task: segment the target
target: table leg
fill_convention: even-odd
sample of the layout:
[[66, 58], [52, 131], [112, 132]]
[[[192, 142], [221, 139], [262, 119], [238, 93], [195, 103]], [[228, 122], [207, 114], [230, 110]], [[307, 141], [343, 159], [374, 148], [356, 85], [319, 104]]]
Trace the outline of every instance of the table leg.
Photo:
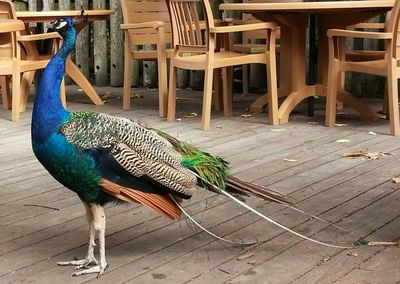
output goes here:
[[93, 87], [83, 74], [81, 72], [77, 66], [68, 58], [67, 57], [66, 64], [66, 74], [70, 76], [73, 81], [79, 86], [82, 88], [82, 89], [96, 105], [103, 105], [103, 102]]
[[[268, 104], [269, 100], [268, 99], [268, 93], [267, 93], [258, 98], [257, 100], [252, 103], [250, 107], [250, 111], [254, 113], [259, 113], [263, 112], [264, 107]], [[279, 88], [278, 89], [278, 97], [286, 97], [290, 93], [289, 88], [285, 87], [287, 86], [283, 86]]]
[[281, 29], [281, 66], [285, 69], [281, 70], [281, 74], [290, 74], [290, 76], [281, 76], [284, 86], [288, 85], [291, 86], [291, 92], [279, 108], [279, 123], [281, 124], [288, 123], [289, 116], [291, 112], [303, 99], [313, 95], [313, 94], [309, 92], [305, 82], [306, 80], [305, 71], [305, 43], [306, 37], [307, 17], [303, 16], [295, 17], [291, 15], [287, 17], [283, 16], [278, 18], [282, 24]]

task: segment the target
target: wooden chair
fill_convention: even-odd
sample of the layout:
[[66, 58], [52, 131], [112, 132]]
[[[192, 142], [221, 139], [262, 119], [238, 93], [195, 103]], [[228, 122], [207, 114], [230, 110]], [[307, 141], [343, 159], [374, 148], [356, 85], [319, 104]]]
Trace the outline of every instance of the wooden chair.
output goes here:
[[[11, 33], [3, 33], [0, 38], [0, 46], [1, 50], [0, 55], [0, 71], [3, 100], [3, 108], [9, 108], [10, 104], [8, 76], [11, 76], [12, 80], [11, 100], [12, 118], [13, 121], [18, 121], [20, 116], [20, 112], [25, 109], [27, 99], [34, 74], [36, 70], [45, 68], [50, 59], [50, 55], [43, 56], [39, 55], [34, 42], [38, 40], [52, 39], [58, 39], [61, 37], [56, 33], [39, 34], [31, 35], [25, 28]], [[0, 19], [5, 20], [17, 20], [14, 7], [11, 2], [4, 1], [0, 1]], [[65, 91], [62, 87], [62, 99], [65, 106]], [[56, 45], [54, 45], [52, 55], [55, 51]]]
[[[212, 95], [212, 90], [213, 74], [215, 69], [230, 67], [237, 65], [256, 63], [267, 64], [267, 78], [270, 97], [269, 110], [269, 120], [271, 124], [278, 124], [278, 107], [276, 73], [275, 41], [277, 25], [274, 23], [258, 23], [243, 25], [231, 25], [221, 26], [226, 23], [215, 24], [213, 17], [211, 8], [208, 0], [169, 0], [168, 3], [171, 16], [173, 39], [173, 56], [171, 56], [170, 68], [170, 79], [168, 101], [168, 122], [175, 121], [176, 111], [176, 69], [180, 68], [194, 70], [205, 70], [202, 119], [202, 129], [207, 131], [210, 127], [210, 122]], [[229, 33], [237, 32], [250, 31], [251, 30], [265, 30], [267, 41], [267, 51], [256, 54], [244, 54], [229, 50]], [[232, 81], [224, 80], [223, 99], [224, 115], [231, 115], [232, 111], [232, 97], [230, 93]], [[216, 41], [217, 35], [223, 36], [225, 40], [221, 49], [216, 50]], [[203, 32], [199, 18], [199, 8], [203, 11], [205, 28]], [[229, 77], [225, 69], [225, 77]]]
[[[125, 33], [125, 52], [124, 75], [123, 100], [123, 110], [130, 110], [130, 98], [132, 67], [132, 60], [156, 60], [158, 65], [159, 110], [159, 115], [164, 118], [167, 114], [167, 98], [168, 94], [167, 79], [167, 67], [166, 62], [168, 55], [167, 45], [171, 44], [172, 40], [170, 18], [165, 0], [121, 0], [121, 4], [124, 22], [121, 26]], [[155, 44], [158, 50], [135, 50], [134, 47], [139, 47], [147, 44]]]
[[[348, 30], [334, 29], [328, 30], [329, 56], [326, 119], [326, 125], [331, 126], [335, 125], [336, 113], [337, 88], [342, 76], [342, 72], [351, 71], [365, 73], [383, 76], [387, 77], [387, 96], [390, 124], [390, 133], [395, 136], [400, 136], [400, 130], [398, 96], [398, 90], [397, 83], [400, 76], [400, 70], [398, 66], [399, 52], [397, 48], [398, 32], [400, 13], [400, 0], [396, 0], [390, 15], [385, 24], [385, 32], [379, 32], [355, 31]], [[356, 38], [377, 39], [386, 40], [386, 46], [383, 58], [377, 55], [377, 58], [369, 57], [363, 58], [357, 55], [357, 57], [346, 55], [345, 41], [346, 37]], [[340, 92], [339, 96], [347, 95]]]

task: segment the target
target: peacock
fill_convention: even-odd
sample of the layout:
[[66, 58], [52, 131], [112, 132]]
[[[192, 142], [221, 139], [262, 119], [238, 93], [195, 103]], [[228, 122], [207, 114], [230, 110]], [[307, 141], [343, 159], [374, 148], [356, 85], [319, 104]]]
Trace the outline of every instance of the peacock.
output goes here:
[[[89, 223], [89, 240], [86, 258], [63, 262], [57, 264], [77, 266], [73, 276], [96, 273], [101, 276], [107, 268], [105, 253], [105, 240], [106, 218], [103, 205], [112, 202], [128, 202], [139, 203], [149, 207], [163, 216], [176, 220], [180, 218], [183, 210], [180, 204], [184, 199], [188, 199], [198, 190], [205, 189], [226, 195], [243, 205], [242, 196], [252, 195], [268, 200], [292, 206], [285, 196], [277, 192], [238, 179], [229, 174], [229, 164], [220, 157], [212, 155], [163, 132], [143, 126], [128, 119], [95, 112], [70, 112], [64, 108], [60, 99], [60, 86], [65, 70], [65, 62], [68, 55], [74, 47], [76, 39], [76, 31], [74, 26], [79, 20], [63, 17], [51, 23], [51, 27], [61, 35], [63, 42], [58, 52], [53, 56], [44, 70], [36, 93], [32, 115], [31, 134], [33, 151], [38, 160], [55, 179], [78, 195], [84, 205]], [[96, 233], [98, 234], [100, 259], [95, 258], [94, 253]]]

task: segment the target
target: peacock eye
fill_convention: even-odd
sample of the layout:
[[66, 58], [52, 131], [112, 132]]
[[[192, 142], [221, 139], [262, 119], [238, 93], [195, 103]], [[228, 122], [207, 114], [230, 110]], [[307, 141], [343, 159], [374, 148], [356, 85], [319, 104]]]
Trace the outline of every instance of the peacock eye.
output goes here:
[[58, 29], [60, 29], [67, 25], [67, 22], [62, 19], [61, 18], [55, 28]]

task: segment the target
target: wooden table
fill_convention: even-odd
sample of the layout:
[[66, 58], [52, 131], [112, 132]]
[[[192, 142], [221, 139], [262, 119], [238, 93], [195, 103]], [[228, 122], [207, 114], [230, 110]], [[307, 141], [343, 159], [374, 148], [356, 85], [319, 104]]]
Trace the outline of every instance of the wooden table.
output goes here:
[[[26, 11], [17, 11], [16, 14], [18, 19], [26, 23], [41, 22], [50, 22], [55, 20], [63, 16], [67, 16], [72, 18], [81, 15], [81, 10], [66, 10], [64, 11], [42, 11], [38, 12]], [[70, 60], [72, 59], [67, 58], [66, 63], [66, 72], [71, 78], [89, 97], [96, 105], [101, 105], [104, 104], [91, 84], [76, 65]], [[85, 16], [87, 16], [88, 21], [92, 21], [105, 20], [114, 13], [112, 10], [85, 10]], [[85, 23], [81, 23], [76, 26], [77, 33], [85, 26]]]
[[[279, 108], [279, 120], [281, 124], [287, 123], [291, 112], [303, 99], [316, 95], [325, 96], [327, 81], [327, 71], [328, 49], [326, 31], [331, 28], [344, 28], [349, 25], [361, 22], [374, 16], [379, 12], [393, 8], [394, 0], [373, 0], [369, 1], [340, 1], [318, 2], [272, 3], [242, 3], [220, 4], [219, 9], [250, 13], [255, 17], [263, 21], [277, 21], [281, 26], [281, 50], [280, 54], [281, 78], [279, 92], [279, 96], [287, 96]], [[319, 32], [318, 65], [318, 77], [317, 84], [312, 86], [306, 85], [305, 58], [306, 52], [305, 48], [306, 32], [308, 16], [312, 14], [316, 15], [318, 20]], [[342, 97], [344, 103], [353, 107], [360, 113], [362, 119], [369, 120], [376, 120], [376, 114], [370, 107], [349, 94]], [[252, 104], [251, 110], [260, 111], [267, 102], [266, 94]]]

